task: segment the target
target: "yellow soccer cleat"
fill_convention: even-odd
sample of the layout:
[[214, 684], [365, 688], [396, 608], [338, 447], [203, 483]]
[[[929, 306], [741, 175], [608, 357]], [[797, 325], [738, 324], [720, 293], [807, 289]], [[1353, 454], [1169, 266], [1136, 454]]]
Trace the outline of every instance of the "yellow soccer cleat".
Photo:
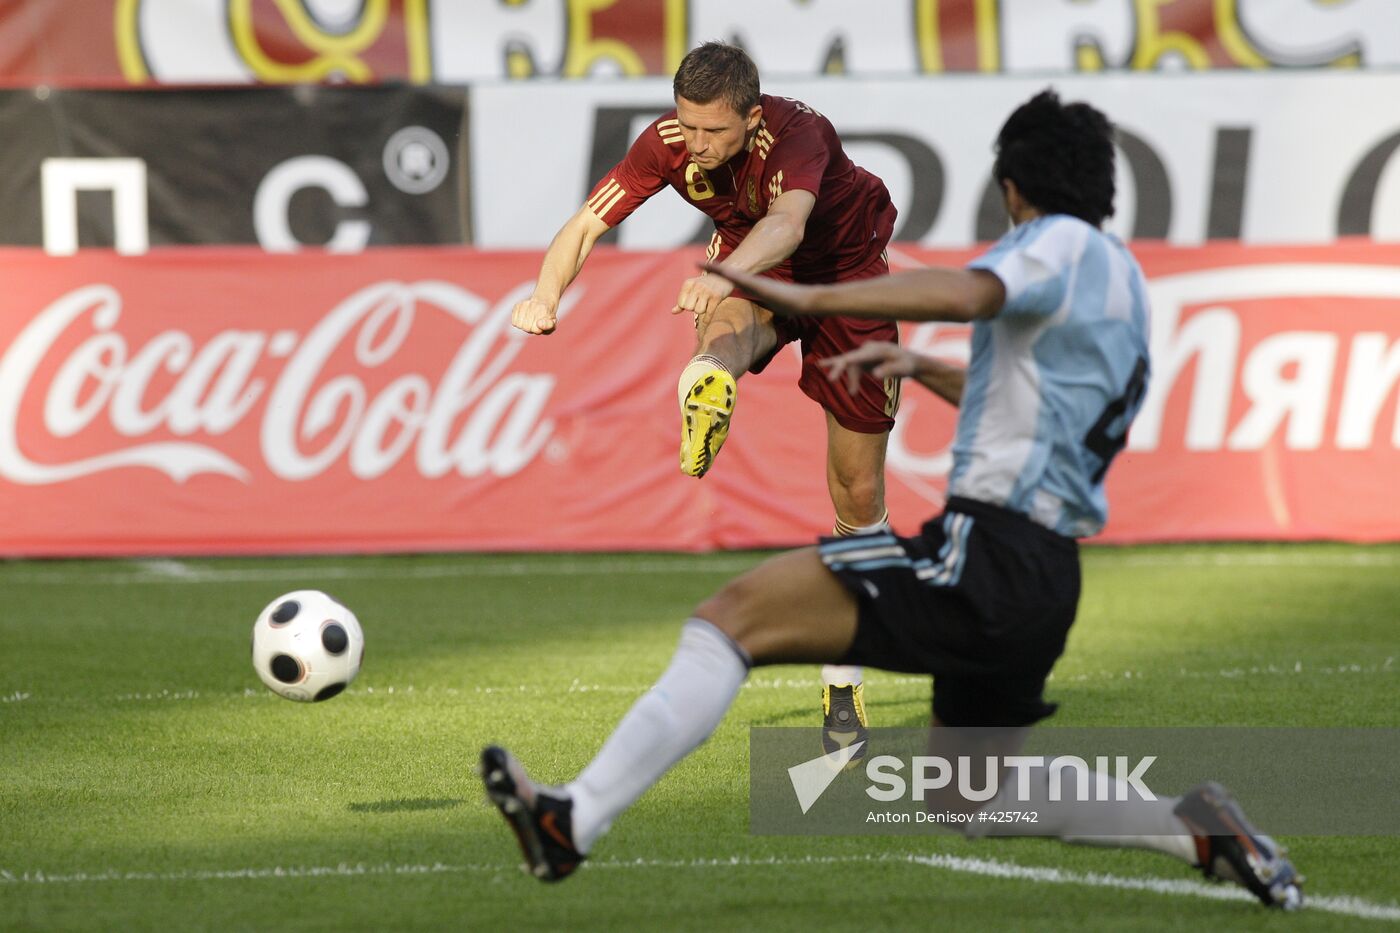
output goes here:
[[831, 755], [856, 743], [861, 743], [846, 765], [847, 769], [856, 767], [857, 763], [866, 756], [868, 749], [868, 723], [863, 704], [863, 683], [838, 685], [824, 685], [822, 692], [823, 713], [822, 746], [824, 754]]
[[683, 422], [680, 452], [680, 469], [687, 475], [702, 477], [711, 467], [727, 435], [737, 393], [736, 383], [733, 377], [723, 369], [715, 368], [706, 371], [689, 387], [681, 404]]

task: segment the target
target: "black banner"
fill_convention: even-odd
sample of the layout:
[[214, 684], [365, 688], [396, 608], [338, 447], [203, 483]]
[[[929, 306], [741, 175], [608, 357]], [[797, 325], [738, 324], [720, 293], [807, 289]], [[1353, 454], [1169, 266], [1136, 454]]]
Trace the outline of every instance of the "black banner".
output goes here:
[[467, 192], [466, 89], [395, 87], [305, 87], [287, 88], [112, 91], [0, 90], [0, 245], [38, 245], [71, 243], [75, 215], [77, 243], [83, 247], [119, 246], [145, 238], [149, 244], [258, 244], [271, 251], [290, 251], [303, 244], [350, 252], [369, 246], [471, 242]]

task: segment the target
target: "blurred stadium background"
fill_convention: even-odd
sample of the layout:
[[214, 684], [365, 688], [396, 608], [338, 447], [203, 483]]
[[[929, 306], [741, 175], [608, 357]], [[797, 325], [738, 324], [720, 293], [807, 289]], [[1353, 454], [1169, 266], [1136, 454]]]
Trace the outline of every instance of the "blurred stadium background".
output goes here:
[[[472, 703], [522, 730], [559, 715], [576, 737], [553, 751], [562, 770], [583, 761], [596, 735], [664, 659], [678, 612], [752, 557], [718, 553], [687, 571], [679, 558], [590, 557], [569, 572], [539, 552], [727, 551], [801, 544], [830, 528], [819, 411], [797, 392], [795, 357], [748, 381], [723, 459], [700, 485], [676, 471], [673, 383], [690, 349], [690, 323], [665, 313], [708, 238], [701, 215], [664, 191], [607, 239], [569, 293], [559, 334], [528, 339], [509, 330], [509, 306], [529, 290], [547, 241], [644, 125], [671, 105], [669, 75], [687, 49], [708, 38], [739, 41], [757, 61], [767, 92], [800, 98], [830, 116], [855, 160], [885, 178], [899, 209], [894, 268], [964, 261], [1005, 228], [989, 173], [993, 134], [1012, 106], [1046, 85], [1103, 108], [1120, 128], [1117, 233], [1131, 241], [1152, 282], [1154, 383], [1111, 484], [1107, 544], [1197, 544], [1141, 550], [1142, 566], [1177, 568], [1109, 607], [1086, 605], [1084, 657], [1133, 670], [1125, 631], [1163, 651], [1157, 630], [1097, 628], [1094, 613], [1193, 591], [1204, 568], [1270, 568], [1180, 610], [1211, 632], [1210, 612], [1237, 626], [1230, 600], [1275, 599], [1300, 574], [1324, 608], [1331, 592], [1374, 597], [1351, 608], [1346, 632], [1300, 618], [1275, 653], [1240, 627], [1228, 668], [1357, 666], [1334, 720], [1311, 706], [1310, 723], [1396, 726], [1393, 658], [1400, 490], [1400, 6], [1390, 0], [24, 0], [0, 0], [0, 551], [6, 607], [0, 609], [0, 728], [10, 749], [0, 876], [111, 871], [212, 892], [223, 872], [371, 859], [375, 887], [463, 855], [432, 821], [460, 803], [494, 843], [461, 775], [394, 796], [395, 772], [363, 797], [405, 826], [287, 858], [223, 825], [202, 825], [187, 848], [131, 847], [104, 768], [81, 751], [108, 727], [133, 749], [170, 727], [108, 710], [176, 706], [205, 762], [228, 751], [196, 724], [202, 701], [231, 714], [221, 726], [255, 749], [265, 737], [247, 723], [246, 626], [273, 594], [307, 584], [349, 593], [370, 640], [365, 680], [349, 696], [415, 683], [423, 702], [389, 728], [427, 738], [398, 752], [462, 769], [476, 746], [437, 748], [452, 727], [486, 739]], [[888, 459], [891, 515], [906, 533], [941, 506], [954, 413], [908, 391]], [[132, 890], [77, 882], [60, 896], [0, 883], [0, 926], [156, 928], [185, 913], [145, 912]], [[345, 911], [345, 874], [328, 871], [312, 907], [261, 923], [232, 900], [189, 926], [367, 925]], [[368, 772], [376, 768], [280, 707], [271, 719], [303, 749], [297, 767], [318, 768], [310, 749]], [[927, 325], [904, 330], [906, 343], [956, 360], [967, 356], [966, 328]], [[582, 926], [622, 918], [651, 881], [633, 877], [577, 919]], [[1267, 711], [1295, 703], [1294, 680], [1264, 677], [1260, 703], [1233, 721], [1284, 726]], [[896, 722], [917, 723], [927, 686], [879, 680]], [[318, 800], [271, 759], [247, 752], [288, 797], [289, 819]], [[351, 698], [326, 713], [371, 744], [387, 727]], [[623, 683], [601, 712], [553, 695], [572, 684]], [[1119, 925], [1154, 922], [1151, 904], [1079, 900]], [[1012, 884], [997, 881], [963, 917], [1002, 923]], [[768, 721], [810, 707], [816, 682], [802, 672]], [[694, 923], [714, 921], [701, 890], [668, 891]], [[481, 887], [478, 921], [509, 922], [514, 905]], [[441, 552], [387, 563], [267, 556]], [[467, 847], [469, 887], [509, 855]], [[614, 631], [598, 619], [622, 588], [640, 600]], [[480, 684], [524, 693], [508, 716], [481, 697]], [[888, 905], [884, 926], [914, 924], [928, 905]], [[457, 915], [415, 915], [411, 897], [393, 927], [433, 926]], [[535, 606], [499, 588], [539, 574]], [[1387, 899], [1380, 872], [1341, 891]], [[1208, 676], [1213, 663], [1174, 656], [1162, 665]], [[205, 895], [167, 893], [147, 901], [173, 910]], [[848, 902], [813, 880], [812, 908]], [[773, 911], [760, 926], [801, 925], [801, 912]], [[552, 920], [533, 889], [523, 923]], [[555, 680], [502, 673], [540, 661]], [[556, 661], [572, 637], [583, 638], [578, 665]], [[63, 830], [93, 819], [101, 845]], [[851, 855], [873, 874], [889, 853]], [[729, 909], [763, 893], [741, 885]], [[806, 857], [762, 848], [752, 859]]]
[[[1006, 226], [989, 175], [990, 140], [1010, 108], [1047, 83], [1102, 107], [1121, 127], [1118, 233], [1134, 240], [1153, 282], [1155, 381], [1111, 490], [1116, 511], [1105, 540], [1393, 538], [1399, 535], [1396, 300], [1400, 295], [1400, 128], [1386, 103], [1397, 97], [1400, 15], [1390, 3], [887, 0], [880, 2], [524, 2], [137, 0], [10, 3], [0, 6], [0, 241], [7, 285], [0, 306], [0, 474], [9, 518], [2, 551], [13, 555], [336, 550], [686, 548], [787, 545], [827, 528], [819, 415], [794, 388], [795, 358], [750, 383], [725, 463], [699, 490], [672, 468], [671, 373], [689, 352], [687, 323], [664, 312], [708, 235], [704, 217], [665, 191], [625, 224], [572, 291], [568, 322], [547, 341], [513, 337], [502, 318], [537, 270], [538, 253], [645, 124], [670, 105], [669, 74], [689, 46], [712, 36], [740, 41], [758, 61], [767, 91], [805, 99], [832, 117], [855, 159], [886, 179], [900, 210], [895, 266], [962, 260]], [[911, 392], [890, 454], [891, 513], [907, 529], [939, 507], [953, 413]], [[929, 325], [906, 331], [907, 342], [957, 358], [966, 352], [966, 331]]]

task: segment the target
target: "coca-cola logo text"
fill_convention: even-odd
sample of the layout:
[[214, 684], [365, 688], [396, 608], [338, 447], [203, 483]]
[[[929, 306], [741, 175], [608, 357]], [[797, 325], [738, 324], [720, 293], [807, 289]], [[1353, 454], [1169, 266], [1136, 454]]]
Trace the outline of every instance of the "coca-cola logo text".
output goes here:
[[[492, 303], [445, 281], [383, 282], [367, 286], [346, 297], [302, 336], [293, 330], [224, 330], [200, 342], [182, 329], [164, 330], [137, 346], [122, 333], [123, 297], [109, 284], [85, 284], [49, 304], [23, 329], [0, 360], [0, 476], [17, 484], [51, 484], [121, 468], [148, 468], [179, 482], [207, 472], [249, 484], [256, 469], [218, 446], [217, 439], [260, 412], [258, 449], [265, 469], [282, 480], [301, 481], [318, 476], [343, 460], [352, 476], [364, 481], [380, 477], [408, 455], [422, 477], [513, 475], [530, 463], [549, 439], [554, 425], [542, 415], [555, 384], [555, 376], [508, 371], [523, 346], [523, 336], [509, 328], [510, 307], [531, 288], [525, 284]], [[403, 372], [372, 393], [365, 373], [389, 367], [414, 330], [415, 318], [434, 312], [446, 314], [465, 334], [441, 373]], [[41, 398], [43, 428], [54, 439], [72, 438], [104, 418], [121, 443], [102, 453], [58, 462], [41, 462], [26, 455], [21, 444], [20, 413]], [[261, 365], [285, 359], [273, 379], [256, 375]], [[78, 338], [76, 346], [61, 360], [50, 359], [57, 345]], [[55, 364], [54, 375], [42, 386], [35, 376]], [[165, 390], [152, 390], [160, 375], [174, 376]], [[139, 441], [161, 431], [178, 439]], [[560, 311], [562, 315], [582, 294], [576, 292]]]

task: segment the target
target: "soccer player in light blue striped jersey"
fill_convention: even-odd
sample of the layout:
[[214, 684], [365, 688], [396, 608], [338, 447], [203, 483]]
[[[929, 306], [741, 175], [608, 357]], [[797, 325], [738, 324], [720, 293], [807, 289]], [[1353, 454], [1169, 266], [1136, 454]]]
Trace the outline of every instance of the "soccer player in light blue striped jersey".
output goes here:
[[[1077, 539], [1099, 532], [1109, 513], [1102, 482], [1141, 403], [1150, 372], [1144, 275], [1123, 244], [1100, 229], [1114, 208], [1113, 127], [1101, 112], [1045, 91], [1016, 109], [999, 132], [993, 171], [1015, 228], [966, 269], [932, 268], [860, 281], [804, 287], [709, 265], [779, 314], [973, 322], [972, 352], [966, 371], [885, 343], [870, 343], [828, 362], [832, 379], [911, 377], [960, 408], [947, 507], [911, 538], [879, 531], [777, 556], [732, 582], [694, 610], [669, 668], [627, 714], [591, 764], [562, 789], [537, 786], [504, 748], [488, 747], [481, 756], [486, 790], [515, 830], [531, 871], [546, 881], [570, 874], [614, 818], [715, 729], [753, 665], [806, 662], [852, 664], [934, 675], [930, 746], [948, 761], [1018, 754], [1029, 727], [1056, 710], [1042, 697], [1047, 675], [1063, 651], [1081, 591]], [[1299, 907], [1301, 879], [1278, 844], [1251, 827], [1236, 802], [1217, 783], [1204, 784], [1179, 797], [1132, 794], [1114, 775], [1099, 773], [1094, 784], [1114, 788], [1111, 804], [1062, 798], [1043, 763], [1030, 769], [990, 802], [961, 799], [952, 786], [925, 805], [947, 812], [1034, 810], [1037, 824], [964, 822], [970, 835], [1046, 834], [1072, 842], [1155, 849], [1250, 889], [1266, 906]]]
[[969, 268], [992, 272], [1004, 285], [1007, 298], [994, 318], [974, 321], [972, 356], [961, 401], [949, 494], [992, 503], [1022, 514], [1061, 535], [1078, 538], [1098, 533], [1108, 514], [1102, 482], [1110, 461], [1123, 445], [1128, 425], [1140, 406], [1148, 375], [1148, 312], [1144, 276], [1131, 254], [1117, 238], [1074, 216], [1040, 215], [1017, 226]]

